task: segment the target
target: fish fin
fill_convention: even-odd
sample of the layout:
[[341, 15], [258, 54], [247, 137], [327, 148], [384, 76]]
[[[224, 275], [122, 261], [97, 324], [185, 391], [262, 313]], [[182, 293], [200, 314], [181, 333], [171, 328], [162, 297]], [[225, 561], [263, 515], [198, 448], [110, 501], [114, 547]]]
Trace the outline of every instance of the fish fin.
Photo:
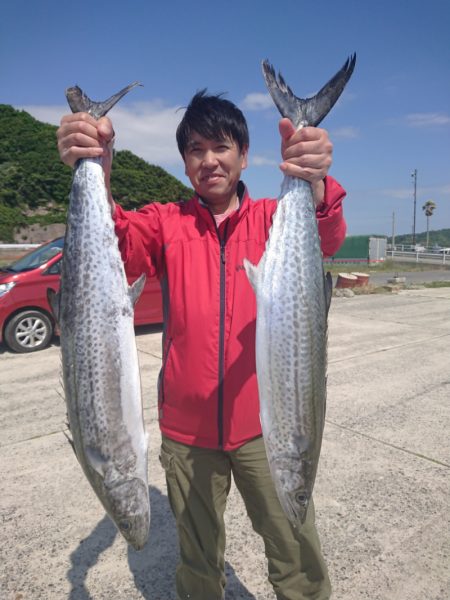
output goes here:
[[252, 286], [256, 294], [257, 287], [258, 275], [258, 266], [251, 263], [248, 259], [244, 258], [243, 263], [246, 273], [250, 283]]
[[329, 271], [324, 275], [325, 285], [326, 309], [327, 315], [328, 315], [332, 297], [332, 291], [333, 285], [331, 273]]
[[304, 99], [296, 97], [279, 72], [277, 77], [273, 67], [266, 59], [262, 64], [263, 73], [268, 90], [281, 115], [290, 119], [296, 128], [300, 126], [317, 126], [329, 112], [336, 102], [344, 89], [352, 74], [356, 63], [356, 54], [352, 54], [343, 66], [314, 97]]
[[51, 288], [47, 288], [47, 299], [56, 322], [59, 326], [60, 310], [60, 293], [56, 291]]
[[137, 86], [142, 86], [141, 82], [134, 82], [121, 90], [106, 100], [99, 102], [93, 101], [77, 86], [70, 87], [66, 91], [66, 98], [73, 113], [80, 112], [86, 112], [93, 116], [96, 119], [106, 115], [113, 106], [132, 89]]
[[[62, 400], [65, 402], [65, 396], [57, 389], [56, 388], [56, 393], [60, 398]], [[64, 387], [61, 384], [61, 380], [60, 383], [61, 387]]]
[[128, 289], [128, 293], [133, 306], [135, 306], [144, 288], [146, 281], [146, 277], [143, 273]]
[[[73, 440], [69, 434], [68, 435], [67, 431], [63, 430], [63, 433], [70, 445], [76, 457], [78, 458], [76, 453], [75, 446]], [[70, 432], [70, 427], [69, 430]]]
[[108, 462], [102, 454], [98, 450], [88, 446], [85, 449], [85, 454], [89, 464], [94, 471], [96, 471], [104, 479]]

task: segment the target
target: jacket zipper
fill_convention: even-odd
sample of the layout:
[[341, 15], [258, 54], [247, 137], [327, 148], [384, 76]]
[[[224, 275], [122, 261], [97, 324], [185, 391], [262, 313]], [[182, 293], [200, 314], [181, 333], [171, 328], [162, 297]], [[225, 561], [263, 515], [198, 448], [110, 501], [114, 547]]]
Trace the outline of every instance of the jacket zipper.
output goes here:
[[226, 277], [225, 266], [226, 268], [225, 248], [227, 237], [227, 233], [229, 222], [229, 217], [225, 222], [223, 238], [221, 238], [218, 226], [211, 210], [207, 206], [207, 209], [210, 214], [214, 224], [220, 248], [220, 288], [219, 331], [219, 346], [218, 369], [218, 411], [217, 416], [218, 438], [218, 445], [219, 449], [223, 449], [223, 416], [224, 394], [225, 350], [225, 321], [226, 299], [226, 288], [225, 290]]
[[220, 238], [219, 232], [217, 227], [217, 232], [220, 245], [220, 307], [219, 330], [219, 353], [218, 376], [218, 442], [219, 448], [223, 449], [223, 410], [224, 398], [225, 346], [225, 323], [226, 293], [225, 284], [226, 276], [225, 269], [226, 265], [225, 254], [225, 247], [227, 235], [228, 220], [225, 225], [223, 238]]

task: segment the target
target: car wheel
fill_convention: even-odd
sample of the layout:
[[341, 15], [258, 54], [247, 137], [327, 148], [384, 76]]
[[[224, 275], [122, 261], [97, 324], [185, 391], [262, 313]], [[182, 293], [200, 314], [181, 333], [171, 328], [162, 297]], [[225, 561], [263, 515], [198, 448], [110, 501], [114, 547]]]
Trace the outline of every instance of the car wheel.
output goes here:
[[4, 340], [8, 347], [15, 352], [22, 353], [33, 352], [47, 347], [53, 335], [53, 325], [50, 319], [45, 313], [35, 310], [30, 310], [16, 314], [8, 323], [5, 329]]

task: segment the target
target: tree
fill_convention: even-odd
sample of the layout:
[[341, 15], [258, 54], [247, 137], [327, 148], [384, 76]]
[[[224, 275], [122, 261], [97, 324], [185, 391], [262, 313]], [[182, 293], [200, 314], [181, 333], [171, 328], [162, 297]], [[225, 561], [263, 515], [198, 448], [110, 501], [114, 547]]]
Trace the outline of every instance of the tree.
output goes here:
[[[40, 122], [24, 111], [19, 111], [8, 105], [0, 104], [0, 240], [4, 242], [14, 241], [14, 228], [20, 226], [28, 226], [33, 224], [64, 223], [72, 177], [72, 170], [61, 162], [58, 153], [55, 134], [57, 127]], [[193, 194], [193, 190], [187, 187], [159, 166], [152, 165], [128, 151], [122, 150], [115, 154], [111, 183], [114, 197], [126, 210], [136, 209], [151, 201], [172, 202], [189, 199]]]
[[430, 246], [429, 245], [429, 219], [433, 214], [434, 210], [436, 209], [436, 205], [434, 201], [428, 199], [422, 207], [423, 212], [424, 211], [427, 218], [427, 228], [426, 247]]

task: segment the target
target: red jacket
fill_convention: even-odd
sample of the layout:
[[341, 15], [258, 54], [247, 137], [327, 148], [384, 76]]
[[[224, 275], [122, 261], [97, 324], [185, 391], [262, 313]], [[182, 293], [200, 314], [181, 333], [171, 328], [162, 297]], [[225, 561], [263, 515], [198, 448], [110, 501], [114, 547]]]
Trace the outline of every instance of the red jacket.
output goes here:
[[[257, 264], [263, 254], [276, 204], [275, 200], [265, 199], [252, 201], [244, 187], [240, 184], [241, 207], [217, 227], [210, 211], [195, 197], [187, 202], [163, 204], [153, 203], [136, 212], [126, 212], [117, 205], [114, 217], [119, 243], [127, 274], [138, 276], [143, 272], [158, 276], [162, 285], [164, 311], [163, 360], [159, 381], [159, 419], [162, 433], [170, 438], [189, 445], [232, 450], [261, 434], [255, 360], [255, 334], [256, 300], [243, 266], [244, 257]], [[327, 177], [325, 199], [317, 214], [323, 253], [330, 256], [339, 248], [346, 234], [341, 205], [345, 192], [333, 179]]]

